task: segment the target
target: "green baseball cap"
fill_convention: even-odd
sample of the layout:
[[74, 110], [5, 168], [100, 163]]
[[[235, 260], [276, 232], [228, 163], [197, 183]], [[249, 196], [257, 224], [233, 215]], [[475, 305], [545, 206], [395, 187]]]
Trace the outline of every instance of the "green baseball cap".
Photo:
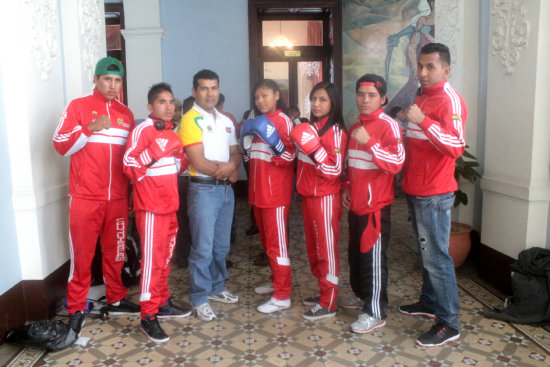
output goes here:
[[[100, 76], [106, 74], [110, 74], [122, 76], [124, 75], [124, 69], [121, 63], [118, 59], [111, 57], [104, 57], [97, 62], [95, 69], [95, 75]], [[107, 70], [111, 66], [115, 66], [118, 70]]]

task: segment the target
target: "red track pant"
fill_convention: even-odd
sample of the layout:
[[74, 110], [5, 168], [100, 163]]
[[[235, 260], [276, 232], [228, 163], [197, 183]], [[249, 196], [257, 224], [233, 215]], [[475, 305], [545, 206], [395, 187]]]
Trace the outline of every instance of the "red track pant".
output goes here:
[[69, 203], [69, 240], [71, 264], [67, 287], [67, 305], [69, 314], [87, 309], [87, 295], [90, 287], [91, 277], [91, 265], [95, 252], [98, 236], [100, 236], [100, 244], [102, 252], [102, 267], [107, 299], [107, 303], [115, 303], [126, 297], [127, 289], [122, 285], [121, 270], [125, 260], [126, 233], [128, 222], [128, 199], [106, 201], [86, 199], [71, 197]]
[[287, 223], [289, 212], [289, 207], [284, 206], [273, 208], [261, 208], [254, 206], [254, 213], [262, 244], [267, 254], [272, 272], [272, 277], [274, 292], [272, 297], [279, 300], [285, 300], [290, 299], [291, 285], [291, 274], [290, 261], [288, 253], [288, 242]]
[[155, 214], [150, 212], [140, 211], [136, 211], [136, 222], [141, 242], [142, 253], [141, 268], [140, 302], [141, 310], [141, 318], [158, 313], [158, 307], [165, 304], [170, 295], [168, 288], [168, 277], [170, 273], [170, 260], [172, 256], [175, 245], [178, 226], [176, 212], [167, 214]]
[[335, 311], [338, 288], [339, 260], [338, 246], [339, 232], [339, 222], [342, 211], [340, 193], [321, 197], [302, 197], [302, 204], [305, 234], [307, 251], [312, 274], [317, 278], [320, 292], [320, 303], [323, 307]]

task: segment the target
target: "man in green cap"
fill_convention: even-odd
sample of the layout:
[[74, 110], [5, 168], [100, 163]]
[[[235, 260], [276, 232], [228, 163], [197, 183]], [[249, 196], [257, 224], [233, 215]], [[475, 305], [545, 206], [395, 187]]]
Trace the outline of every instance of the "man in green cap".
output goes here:
[[88, 310], [87, 297], [91, 279], [91, 265], [99, 235], [102, 254], [102, 266], [109, 313], [139, 313], [139, 306], [126, 299], [127, 290], [121, 279], [121, 270], [125, 260], [126, 233], [128, 224], [128, 190], [129, 182], [122, 170], [122, 165], [127, 137], [135, 125], [134, 117], [131, 111], [116, 99], [120, 92], [124, 70], [119, 60], [111, 57], [105, 57], [98, 61], [95, 70], [94, 81], [95, 87], [92, 94], [72, 100], [62, 114], [53, 138], [53, 146], [62, 156], [70, 156], [69, 191], [69, 240], [71, 264], [67, 288], [67, 306], [70, 317], [69, 325], [71, 330], [69, 339], [77, 338]]

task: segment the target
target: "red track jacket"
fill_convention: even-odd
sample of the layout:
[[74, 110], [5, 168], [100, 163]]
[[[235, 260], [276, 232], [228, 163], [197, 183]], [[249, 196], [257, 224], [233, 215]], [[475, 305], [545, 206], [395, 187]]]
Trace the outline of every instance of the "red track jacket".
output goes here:
[[365, 127], [371, 138], [367, 144], [361, 145], [354, 139], [350, 139], [348, 145], [348, 165], [345, 183], [345, 187], [350, 187], [351, 193], [350, 209], [357, 215], [363, 215], [377, 211], [390, 204], [394, 201], [394, 175], [399, 172], [405, 159], [405, 152], [401, 140], [401, 130], [398, 123], [380, 109], [368, 115], [359, 115], [359, 121], [351, 127], [350, 134], [360, 126]]
[[464, 131], [467, 114], [467, 107], [463, 98], [445, 80], [429, 88], [422, 90], [422, 94], [415, 101], [426, 116], [423, 122], [419, 125], [409, 123], [405, 145], [407, 157], [403, 172], [403, 189], [407, 194], [415, 196], [432, 196], [456, 191], [457, 183], [454, 177], [455, 161], [463, 153], [465, 148]]
[[[304, 196], [312, 196], [319, 197], [339, 193], [341, 188], [341, 176], [343, 172], [343, 163], [347, 141], [347, 133], [337, 125], [333, 125], [320, 138], [320, 143], [327, 153], [327, 159], [322, 165], [315, 162], [300, 149], [298, 153], [297, 184], [297, 189], [298, 193]], [[313, 125], [316, 130], [320, 131], [324, 126], [328, 120], [328, 116]]]
[[262, 208], [273, 208], [283, 206], [290, 206], [293, 182], [293, 162], [295, 158], [295, 149], [289, 137], [293, 124], [291, 120], [279, 109], [271, 113], [265, 114], [277, 130], [280, 138], [286, 148], [285, 152], [279, 157], [273, 157], [271, 148], [260, 138], [256, 136], [254, 137], [251, 151], [250, 160], [249, 195], [249, 204]]
[[[131, 111], [117, 100], [109, 100], [102, 96], [98, 90], [94, 89], [93, 94], [72, 100], [61, 117], [53, 138], [53, 146], [61, 155], [70, 156], [69, 195], [81, 198], [95, 200], [106, 200], [127, 198], [129, 179], [123, 174], [122, 163], [126, 141], [129, 133], [135, 126], [134, 117]], [[109, 116], [112, 123], [111, 128], [95, 132], [90, 131], [87, 127], [93, 120], [102, 115]]]

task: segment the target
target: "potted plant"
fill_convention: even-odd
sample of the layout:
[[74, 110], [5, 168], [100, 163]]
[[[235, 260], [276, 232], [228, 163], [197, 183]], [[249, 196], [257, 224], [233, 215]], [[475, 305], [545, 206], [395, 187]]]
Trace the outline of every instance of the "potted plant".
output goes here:
[[[458, 222], [451, 222], [451, 228], [449, 246], [449, 253], [453, 259], [455, 268], [460, 267], [467, 257], [471, 247], [470, 233], [472, 229], [469, 225]], [[476, 168], [480, 166], [475, 156], [465, 150], [461, 157], [456, 159], [454, 176], [458, 183], [460, 177], [474, 184], [481, 176]], [[455, 193], [454, 208], [461, 204], [468, 205], [468, 197], [466, 193], [459, 189]]]

